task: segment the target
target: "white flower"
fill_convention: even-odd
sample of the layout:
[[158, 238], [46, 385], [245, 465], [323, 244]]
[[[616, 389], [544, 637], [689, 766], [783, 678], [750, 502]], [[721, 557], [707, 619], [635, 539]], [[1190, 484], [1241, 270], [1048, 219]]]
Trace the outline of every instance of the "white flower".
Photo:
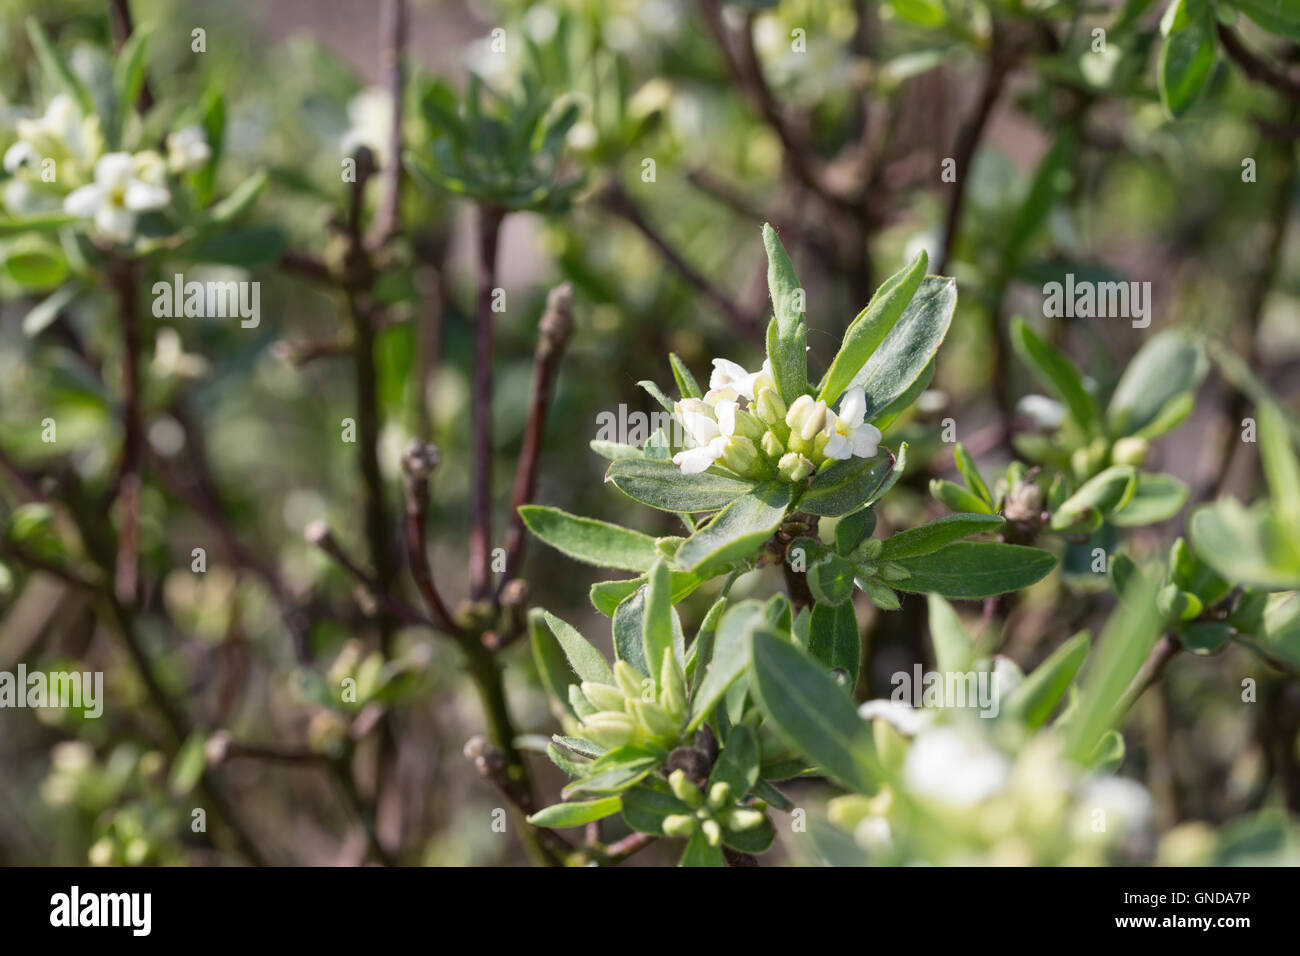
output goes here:
[[908, 750], [904, 764], [904, 778], [910, 790], [918, 795], [934, 798], [955, 806], [966, 807], [977, 805], [1000, 791], [1007, 782], [1010, 772], [1010, 764], [1006, 757], [980, 737], [949, 727], [942, 727], [919, 734]]
[[725, 400], [735, 401], [742, 397], [750, 401], [754, 401], [756, 389], [767, 380], [771, 379], [771, 365], [766, 359], [759, 372], [751, 373], [738, 364], [724, 358], [715, 358], [709, 384], [710, 388], [703, 400], [711, 406]]
[[1037, 428], [1044, 430], [1055, 430], [1065, 421], [1066, 409], [1061, 403], [1040, 394], [1031, 394], [1023, 397], [1018, 401], [1015, 409], [1016, 414], [1030, 419]]
[[27, 164], [35, 165], [39, 160], [39, 154], [30, 142], [20, 140], [12, 145], [5, 153], [3, 160], [3, 168], [7, 173], [14, 174]]
[[674, 456], [673, 463], [679, 467], [684, 474], [696, 474], [705, 471], [724, 454], [735, 431], [736, 402], [728, 399], [723, 399], [712, 409], [704, 402], [697, 399], [686, 399], [676, 404], [676, 411], [686, 430], [697, 445]]
[[914, 736], [932, 724], [933, 714], [913, 707], [905, 702], [881, 698], [865, 702], [858, 709], [859, 716], [866, 720], [882, 719], [906, 736]]
[[[64, 201], [65, 212], [85, 218], [93, 218], [96, 232], [113, 241], [125, 242], [133, 237], [138, 213], [163, 207], [171, 200], [167, 188], [143, 180], [136, 156], [123, 152], [102, 155], [94, 165], [94, 182], [73, 191]], [[150, 176], [149, 167], [146, 163], [143, 175]]]
[[[75, 100], [66, 94], [59, 94], [50, 101], [44, 114], [39, 118], [18, 120], [15, 128], [20, 140], [27, 142], [39, 156], [51, 156], [57, 158], [66, 154], [88, 163], [99, 147], [96, 120], [85, 120]], [[6, 154], [6, 168], [9, 159]]]
[[167, 167], [177, 173], [191, 172], [204, 166], [211, 159], [212, 151], [207, 141], [205, 131], [199, 125], [191, 125], [168, 135], [166, 143], [168, 153]]
[[828, 459], [845, 460], [855, 456], [869, 459], [877, 454], [881, 433], [876, 427], [864, 421], [866, 407], [865, 392], [861, 386], [849, 390], [842, 399], [839, 415], [828, 413], [825, 430], [830, 436], [823, 452]]
[[342, 138], [341, 149], [345, 156], [352, 156], [360, 146], [365, 146], [373, 153], [377, 164], [381, 167], [387, 164], [392, 127], [392, 100], [387, 90], [379, 87], [371, 87], [362, 91], [349, 101], [347, 111], [350, 126]]

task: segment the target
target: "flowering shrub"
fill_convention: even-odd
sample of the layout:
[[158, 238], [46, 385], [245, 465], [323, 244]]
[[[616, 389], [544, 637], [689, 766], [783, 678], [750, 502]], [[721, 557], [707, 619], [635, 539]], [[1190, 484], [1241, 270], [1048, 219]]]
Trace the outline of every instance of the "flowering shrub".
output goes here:
[[[0, 770], [17, 813], [0, 815], [0, 859], [80, 864], [586, 864], [1119, 865], [1296, 862], [1300, 801], [1300, 477], [1295, 410], [1294, 254], [1287, 230], [1295, 192], [1296, 18], [1288, 3], [1188, 0], [1095, 9], [1071, 2], [500, 3], [479, 12], [385, 0], [379, 73], [358, 76], [350, 32], [321, 14], [317, 37], [251, 43], [240, 12], [163, 4], [144, 25], [118, 0], [109, 11], [62, 0], [0, 14], [0, 154]], [[416, 26], [439, 43], [435, 70], [410, 39]]]

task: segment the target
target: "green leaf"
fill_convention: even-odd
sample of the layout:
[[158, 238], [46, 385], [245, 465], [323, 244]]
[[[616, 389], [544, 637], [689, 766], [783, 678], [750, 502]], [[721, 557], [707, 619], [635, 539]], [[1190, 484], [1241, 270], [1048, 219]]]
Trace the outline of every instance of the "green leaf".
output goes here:
[[543, 610], [539, 614], [560, 645], [573, 671], [581, 680], [596, 683], [615, 684], [614, 676], [610, 667], [601, 653], [574, 628], [551, 613]]
[[692, 814], [692, 808], [672, 794], [660, 780], [652, 779], [646, 783], [633, 786], [622, 795], [622, 818], [634, 830], [659, 836], [665, 836], [662, 828], [664, 817], [676, 814]]
[[673, 373], [682, 398], [700, 398], [703, 393], [690, 371], [675, 353], [670, 353], [669, 358]]
[[714, 649], [708, 669], [693, 696], [690, 717], [686, 730], [691, 733], [702, 724], [730, 686], [744, 670], [748, 661], [750, 634], [764, 623], [764, 607], [756, 601], [743, 601], [727, 609], [720, 620], [714, 642]]
[[55, 291], [31, 309], [23, 319], [22, 328], [24, 335], [33, 338], [55, 321], [61, 311], [65, 308], [76, 298], [80, 291], [76, 283], [69, 283]]
[[1170, 400], [1182, 392], [1195, 392], [1209, 367], [1202, 349], [1189, 335], [1175, 331], [1167, 331], [1154, 336], [1134, 357], [1125, 370], [1112, 395], [1107, 412], [1108, 428], [1113, 435], [1129, 435], [1140, 431], [1158, 416]]
[[942, 343], [950, 326], [957, 302], [957, 292], [955, 279], [930, 276], [924, 279], [895, 325], [854, 377], [848, 387], [864, 387], [866, 401], [865, 419], [872, 420], [906, 392], [915, 380], [921, 376]]
[[1263, 470], [1272, 496], [1275, 509], [1282, 525], [1292, 531], [1291, 541], [1300, 547], [1300, 463], [1288, 437], [1283, 411], [1277, 406], [1269, 401], [1259, 407], [1259, 443]]
[[674, 404], [660, 388], [655, 382], [648, 380], [643, 380], [636, 383], [649, 394], [671, 415], [675, 415]]
[[818, 604], [829, 606], [840, 606], [850, 601], [853, 592], [855, 568], [851, 562], [835, 554], [828, 554], [808, 567], [806, 574], [807, 583]]
[[678, 865], [682, 867], [722, 867], [726, 865], [725, 860], [720, 847], [710, 845], [699, 828], [689, 838]]
[[[593, 585], [590, 590], [590, 599], [594, 608], [602, 614], [612, 618], [618, 605], [647, 583], [647, 577], [642, 575], [634, 578], [599, 582]], [[672, 589], [672, 600], [674, 604], [680, 603], [703, 583], [701, 578], [690, 572], [671, 572]]]
[[810, 656], [830, 669], [843, 668], [849, 677], [847, 686], [851, 689], [856, 683], [860, 665], [861, 643], [855, 611], [851, 600], [834, 607], [820, 603], [814, 604], [811, 614], [807, 650]]
[[1189, 416], [1194, 407], [1195, 397], [1194, 392], [1189, 391], [1179, 393], [1169, 398], [1159, 412], [1145, 425], [1135, 433], [1135, 437], [1153, 440], [1173, 430]]
[[1068, 358], [1053, 346], [1042, 338], [1018, 315], [1011, 323], [1011, 341], [1015, 351], [1036, 376], [1064, 402], [1074, 420], [1085, 432], [1092, 433], [1099, 428], [1101, 417], [1096, 400], [1086, 389], [1078, 372]]
[[1300, 40], [1300, 4], [1293, 0], [1229, 0], [1230, 4], [1245, 14], [1261, 27], [1274, 34], [1287, 37], [1293, 40]]
[[574, 709], [569, 701], [569, 689], [574, 686], [574, 676], [572, 668], [560, 644], [547, 627], [540, 610], [536, 609], [529, 614], [531, 651], [536, 669], [543, 685], [562, 710], [574, 714]]
[[283, 230], [277, 226], [254, 226], [250, 227], [226, 230], [205, 237], [185, 249], [186, 255], [195, 262], [222, 264], [250, 268], [268, 265], [277, 260], [287, 247], [288, 240]]
[[994, 502], [993, 498], [973, 458], [960, 441], [955, 444], [954, 451], [954, 462], [968, 489], [983, 501], [988, 508], [992, 509]]
[[642, 636], [646, 664], [649, 669], [647, 673], [657, 684], [665, 652], [674, 646], [674, 627], [670, 577], [667, 566], [661, 559], [651, 570], [646, 594]]
[[610, 796], [600, 799], [556, 804], [543, 809], [527, 817], [527, 822], [534, 826], [549, 828], [559, 828], [579, 826], [613, 815], [622, 809], [622, 799], [618, 796]]
[[855, 791], [868, 794], [875, 792], [874, 751], [870, 727], [859, 717], [851, 698], [822, 667], [797, 648], [766, 629], [757, 629], [751, 635], [750, 687], [763, 712], [784, 738], [838, 782]]
[[714, 511], [722, 508], [755, 487], [754, 483], [705, 472], [686, 476], [671, 461], [634, 458], [624, 458], [613, 462], [605, 477], [627, 496], [639, 502], [664, 511], [679, 513], [688, 513]]
[[1231, 497], [1193, 511], [1190, 522], [1191, 541], [1198, 556], [1226, 580], [1270, 590], [1300, 588], [1300, 550], [1292, 539], [1292, 533], [1265, 502], [1246, 508]]
[[[1213, 14], [1206, 0], [1172, 0], [1162, 20], [1163, 41], [1160, 52], [1158, 70], [1158, 85], [1162, 103], [1171, 116], [1176, 118], [1185, 114], [1197, 98], [1209, 77], [1215, 63], [1215, 42]], [[1177, 26], [1165, 27], [1173, 22]]]
[[974, 655], [974, 645], [962, 626], [956, 612], [949, 603], [936, 593], [928, 596], [928, 613], [931, 636], [934, 647], [936, 670], [946, 673], [966, 672]]
[[806, 322], [803, 312], [795, 309], [803, 297], [799, 282], [785, 248], [771, 225], [765, 223], [762, 232], [768, 263], [767, 279], [774, 317], [767, 330], [767, 350], [778, 392], [787, 405], [792, 404], [797, 397], [807, 391]]
[[169, 780], [169, 790], [174, 797], [185, 797], [200, 783], [206, 768], [206, 746], [209, 734], [202, 728], [193, 731], [179, 748], [172, 762]]
[[[625, 759], [611, 760], [590, 776], [573, 781], [562, 789], [561, 794], [566, 799], [576, 794], [611, 794], [621, 792], [647, 776], [662, 759], [657, 755], [636, 753], [633, 748], [625, 748], [631, 755]], [[601, 756], [602, 763], [611, 757], [611, 752]]]
[[957, 542], [932, 553], [903, 559], [896, 561], [910, 574], [905, 580], [889, 582], [896, 589], [914, 593], [933, 592], [950, 598], [971, 599], [984, 598], [1025, 588], [1046, 576], [1056, 564], [1056, 558], [1048, 552], [1036, 548], [993, 542]]
[[1054, 651], [1018, 685], [1005, 702], [1004, 712], [1025, 724], [1031, 730], [1042, 726], [1056, 709], [1088, 655], [1091, 645], [1090, 634], [1081, 632], [1068, 640]]
[[269, 175], [266, 170], [260, 170], [243, 181], [225, 198], [212, 206], [209, 212], [209, 221], [211, 225], [226, 225], [236, 220], [251, 208], [265, 188], [269, 180]]
[[742, 723], [732, 728], [726, 739], [725, 745], [709, 779], [709, 788], [722, 781], [728, 784], [732, 802], [742, 801], [758, 781], [760, 762], [760, 751], [758, 739], [753, 730]]
[[904, 314], [904, 310], [916, 293], [924, 277], [928, 259], [926, 252], [922, 249], [910, 264], [886, 280], [875, 293], [869, 303], [846, 330], [841, 346], [823, 380], [817, 397], [830, 405], [837, 401]]
[[637, 446], [598, 439], [593, 439], [589, 444], [590, 449], [601, 457], [611, 461], [616, 461], [624, 459], [639, 459], [643, 457], [643, 450]]
[[[645, 621], [649, 587], [642, 587], [618, 605], [613, 616], [613, 634], [616, 655], [645, 676], [657, 678], [662, 659], [656, 665], [646, 659], [645, 636]], [[679, 650], [679, 658], [684, 647], [684, 637], [676, 612], [670, 609], [673, 646]]]
[[913, 383], [895, 400], [872, 416], [868, 422], [883, 432], [917, 401], [922, 394], [931, 386], [935, 373], [935, 361], [933, 358]]
[[992, 514], [992, 508], [981, 500], [977, 495], [954, 483], [943, 479], [931, 479], [929, 487], [930, 493], [937, 500], [955, 512], [964, 513], [979, 513]]
[[1085, 761], [1107, 733], [1124, 718], [1117, 706], [1154, 645], [1161, 622], [1155, 599], [1159, 582], [1153, 579], [1135, 577], [1117, 611], [1112, 615], [1100, 640], [1097, 652], [1092, 659], [1076, 704], [1067, 718], [1067, 750], [1076, 760]]
[[1123, 507], [1134, 495], [1137, 483], [1137, 473], [1131, 465], [1117, 465], [1106, 469], [1084, 483], [1075, 493], [1065, 500], [1051, 516], [1049, 527], [1055, 531], [1083, 529], [1092, 531], [1099, 527], [1106, 516]]
[[881, 447], [876, 456], [869, 458], [854, 457], [831, 464], [818, 472], [796, 503], [799, 510], [825, 517], [833, 517], [853, 512], [874, 502], [887, 491], [899, 460], [886, 448]]
[[94, 114], [94, 105], [88, 90], [72, 71], [67, 62], [57, 50], [40, 24], [35, 18], [29, 17], [26, 22], [27, 32], [44, 78], [52, 90], [69, 94], [79, 105], [83, 113], [88, 116]]
[[880, 561], [892, 561], [931, 553], [948, 544], [973, 535], [993, 531], [1005, 524], [1005, 519], [999, 515], [972, 513], [963, 513], [942, 517], [919, 527], [902, 531], [884, 540], [880, 554]]
[[867, 538], [872, 534], [876, 526], [876, 515], [873, 508], [868, 507], [843, 517], [835, 524], [835, 534], [836, 550], [842, 555], [849, 556]]
[[1292, 668], [1300, 667], [1300, 595], [1294, 593], [1269, 594], [1262, 620], [1262, 624], [1255, 635], [1238, 635], [1238, 639], [1266, 658], [1279, 662]]
[[68, 264], [59, 246], [31, 237], [26, 241], [21, 240], [4, 255], [3, 269], [13, 281], [26, 289], [37, 290], [51, 289], [63, 282], [68, 274]]
[[598, 520], [571, 515], [559, 509], [545, 506], [527, 505], [519, 508], [519, 513], [526, 526], [540, 540], [570, 557], [587, 564], [633, 571], [648, 571], [659, 557], [653, 537]]
[[1074, 132], [1067, 127], [1059, 136], [1039, 163], [1014, 220], [1006, 231], [1002, 259], [1006, 273], [1015, 274], [1026, 248], [1039, 232], [1057, 201], [1068, 190], [1076, 145]]
[[792, 489], [786, 483], [769, 482], [759, 485], [724, 508], [706, 525], [690, 536], [677, 551], [675, 562], [679, 569], [701, 573], [705, 570], [750, 558], [778, 527], [790, 502]]
[[1138, 473], [1132, 497], [1121, 507], [1110, 515], [1109, 519], [1113, 524], [1123, 527], [1130, 527], [1158, 523], [1174, 516], [1185, 504], [1190, 490], [1186, 485], [1172, 476], [1161, 473]]
[[1233, 630], [1229, 623], [1217, 622], [1199, 622], [1191, 624], [1180, 632], [1179, 637], [1186, 648], [1194, 653], [1204, 655], [1220, 650], [1232, 638]]

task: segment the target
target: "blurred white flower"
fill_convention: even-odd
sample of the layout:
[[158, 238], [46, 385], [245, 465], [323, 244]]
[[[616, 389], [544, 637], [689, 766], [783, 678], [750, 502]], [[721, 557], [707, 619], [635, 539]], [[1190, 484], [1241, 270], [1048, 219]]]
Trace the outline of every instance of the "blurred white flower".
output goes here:
[[[97, 119], [85, 118], [75, 100], [66, 94], [60, 94], [52, 98], [42, 116], [18, 120], [15, 127], [19, 140], [26, 143], [41, 157], [62, 158], [66, 156], [88, 163], [99, 150]], [[5, 158], [6, 169], [10, 168], [8, 152]], [[17, 143], [9, 152], [17, 148]]]
[[1016, 414], [1030, 419], [1037, 428], [1044, 430], [1055, 430], [1065, 421], [1066, 411], [1062, 404], [1046, 396], [1035, 394], [1023, 396], [1018, 402], [1015, 409]]
[[[138, 213], [163, 208], [170, 200], [170, 194], [165, 187], [145, 180], [135, 157], [128, 153], [119, 152], [102, 155], [94, 165], [94, 182], [75, 190], [64, 199], [64, 210], [70, 214], [94, 220], [95, 230], [104, 237], [117, 242], [127, 242], [133, 237]], [[146, 161], [143, 175], [152, 178], [150, 166]]]
[[365, 146], [374, 154], [377, 164], [382, 168], [389, 161], [389, 142], [392, 130], [392, 100], [387, 90], [379, 87], [368, 87], [351, 99], [347, 107], [349, 126], [341, 141], [341, 150], [345, 156], [352, 156], [360, 146]]
[[859, 716], [866, 720], [883, 719], [901, 733], [907, 736], [913, 736], [925, 729], [932, 723], [933, 715], [923, 710], [915, 708], [905, 702], [881, 698], [865, 702], [858, 709]]
[[176, 173], [190, 172], [202, 168], [210, 160], [212, 153], [203, 128], [197, 125], [191, 125], [168, 135], [166, 143], [168, 153], [167, 160], [167, 168]]
[[1010, 771], [1010, 764], [1007, 758], [979, 735], [949, 727], [940, 727], [920, 734], [908, 750], [904, 764], [904, 778], [909, 789], [915, 794], [932, 798], [959, 807], [975, 806], [998, 793], [1006, 784]]

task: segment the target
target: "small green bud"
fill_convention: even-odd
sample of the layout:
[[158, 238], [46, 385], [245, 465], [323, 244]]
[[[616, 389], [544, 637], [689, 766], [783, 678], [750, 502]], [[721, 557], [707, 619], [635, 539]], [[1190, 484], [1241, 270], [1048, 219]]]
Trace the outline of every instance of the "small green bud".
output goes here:
[[[813, 439], [813, 446], [814, 456], [819, 458], [824, 456], [825, 448], [829, 442], [832, 435], [824, 431], [816, 434]], [[833, 459], [828, 459], [823, 463], [826, 467], [833, 463]]]
[[736, 435], [729, 440], [720, 460], [723, 465], [740, 475], [749, 475], [759, 468], [760, 464], [757, 448], [751, 440], [741, 435]]
[[793, 483], [801, 482], [814, 472], [814, 464], [802, 455], [792, 451], [783, 456], [778, 463], [778, 470], [782, 477]]
[[710, 788], [708, 796], [708, 805], [711, 809], [718, 810], [725, 806], [729, 802], [730, 796], [730, 787], [728, 783], [724, 781], [719, 781]]
[[660, 675], [660, 704], [669, 715], [679, 722], [686, 716], [686, 692], [684, 675], [672, 648], [666, 648]]
[[614, 674], [619, 687], [627, 698], [640, 699], [642, 695], [645, 677], [624, 660], [617, 660], [613, 667]]
[[896, 582], [905, 580], [910, 577], [910, 572], [905, 568], [899, 564], [892, 562], [885, 562], [879, 566], [875, 575], [887, 582]]
[[789, 450], [805, 456], [810, 457], [815, 454], [813, 441], [806, 440], [797, 432], [792, 430], [786, 441], [786, 445]]
[[760, 810], [745, 808], [734, 808], [723, 814], [723, 821], [727, 828], [734, 831], [744, 831], [754, 829], [761, 825], [764, 819], [764, 815]]
[[758, 418], [769, 427], [784, 422], [788, 409], [777, 391], [773, 388], [763, 388], [756, 393], [755, 410]]
[[785, 454], [787, 450], [782, 440], [778, 437], [774, 431], [767, 431], [763, 436], [760, 443], [761, 450], [773, 461], [778, 461]]
[[677, 769], [672, 772], [668, 778], [669, 787], [677, 798], [693, 808], [699, 808], [703, 803], [703, 797], [699, 790], [687, 777], [683, 770]]
[[613, 749], [625, 745], [631, 741], [636, 733], [637, 725], [633, 718], [626, 713], [609, 711], [599, 711], [585, 718], [583, 722], [584, 735], [590, 740], [609, 749]]
[[702, 830], [709, 845], [714, 847], [718, 846], [721, 841], [721, 828], [718, 822], [712, 819], [707, 819], [702, 822]]
[[749, 439], [754, 442], [760, 442], [766, 431], [765, 424], [747, 410], [737, 409], [735, 413], [735, 434]]
[[1150, 445], [1146, 439], [1135, 436], [1130, 436], [1117, 440], [1112, 448], [1111, 456], [1113, 464], [1122, 465], [1141, 466], [1145, 460]]
[[855, 560], [863, 562], [870, 561], [874, 561], [879, 555], [883, 548], [883, 543], [880, 538], [869, 537], [864, 540], [855, 548], [852, 556]]
[[637, 722], [649, 737], [675, 741], [680, 731], [680, 721], [672, 717], [657, 703], [638, 700], [628, 700], [627, 706], [630, 713], [636, 718]]
[[688, 838], [696, 831], [697, 821], [694, 816], [682, 814], [671, 814], [663, 818], [662, 826], [664, 833], [668, 836], [673, 837]]
[[625, 695], [619, 688], [606, 684], [583, 681], [580, 686], [583, 694], [591, 703], [597, 711], [612, 711], [616, 712], [624, 709], [625, 703]]

